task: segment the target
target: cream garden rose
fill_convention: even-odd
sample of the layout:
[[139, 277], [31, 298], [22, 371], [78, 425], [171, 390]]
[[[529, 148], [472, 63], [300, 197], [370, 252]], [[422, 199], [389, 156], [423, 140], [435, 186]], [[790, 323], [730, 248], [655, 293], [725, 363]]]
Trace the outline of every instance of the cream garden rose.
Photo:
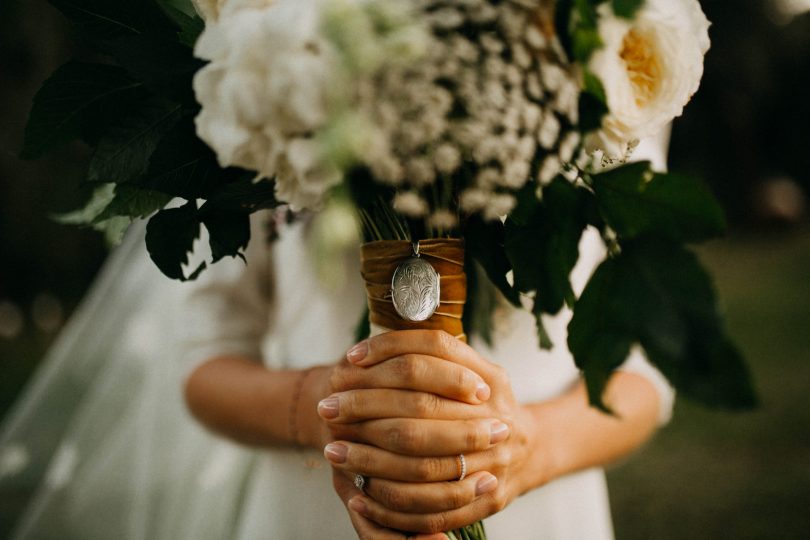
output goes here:
[[612, 12], [611, 4], [607, 2], [600, 7], [599, 33], [604, 46], [595, 52], [587, 68], [602, 81], [605, 88], [609, 112], [603, 121], [602, 130], [594, 135], [587, 145], [593, 150], [600, 149], [611, 157], [622, 157], [638, 140], [655, 134], [676, 117], [681, 115], [684, 107], [697, 90], [702, 77], [704, 56], [710, 46], [708, 31], [710, 25], [697, 0], [647, 0], [632, 21], [618, 17]]

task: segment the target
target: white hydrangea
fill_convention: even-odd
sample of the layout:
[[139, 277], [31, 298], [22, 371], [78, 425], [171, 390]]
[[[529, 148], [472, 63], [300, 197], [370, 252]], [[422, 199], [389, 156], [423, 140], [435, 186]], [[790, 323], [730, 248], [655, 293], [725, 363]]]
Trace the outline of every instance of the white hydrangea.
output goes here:
[[322, 127], [328, 117], [330, 70], [334, 63], [327, 44], [320, 38], [317, 2], [310, 0], [240, 3], [240, 9], [226, 10], [231, 4], [226, 3], [218, 19], [207, 24], [195, 47], [195, 55], [211, 62], [198, 72], [194, 80], [194, 90], [202, 108], [196, 120], [197, 134], [215, 151], [221, 167], [235, 166], [256, 171], [260, 178], [277, 178], [277, 196], [296, 210], [317, 206], [320, 197], [341, 178], [333, 168], [323, 163], [322, 152], [312, 139], [312, 133]]
[[710, 46], [708, 31], [710, 25], [697, 0], [647, 0], [633, 21], [629, 21], [614, 15], [608, 2], [599, 7], [600, 18], [599, 30], [604, 46], [593, 55], [588, 68], [603, 82], [610, 112], [603, 122], [602, 130], [589, 141], [589, 148], [599, 148], [613, 158], [625, 156], [629, 142], [656, 134], [667, 124], [682, 113], [684, 107], [697, 90], [702, 77], [704, 56]]

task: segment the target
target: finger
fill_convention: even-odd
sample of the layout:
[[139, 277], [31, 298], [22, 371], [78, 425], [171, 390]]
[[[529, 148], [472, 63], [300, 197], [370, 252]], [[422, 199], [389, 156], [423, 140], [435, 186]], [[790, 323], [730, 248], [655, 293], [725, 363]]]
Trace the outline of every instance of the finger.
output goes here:
[[463, 366], [434, 357], [422, 354], [411, 354], [406, 352], [398, 356], [390, 357], [384, 362], [365, 368], [349, 365], [337, 368], [332, 371], [331, 386], [335, 392], [357, 389], [396, 389], [420, 391], [474, 404], [479, 404], [488, 399], [491, 393], [489, 386], [477, 373]]
[[485, 450], [509, 438], [510, 429], [508, 425], [495, 419], [456, 420], [404, 419], [395, 418], [373, 420], [355, 424], [341, 424], [330, 426], [334, 438], [369, 444], [392, 452], [414, 456], [454, 456], [462, 453], [466, 454]]
[[354, 423], [367, 420], [396, 417], [406, 418], [459, 419], [469, 419], [480, 417], [484, 410], [455, 400], [445, 399], [431, 393], [391, 389], [361, 389], [337, 393], [321, 401], [318, 406], [318, 414], [330, 423]]
[[[343, 441], [336, 441], [325, 446], [324, 455], [334, 468], [353, 474], [357, 473], [370, 477], [405, 482], [436, 482], [457, 480], [462, 472], [459, 456], [431, 457], [416, 457], [397, 454], [372, 446]], [[474, 454], [466, 458], [466, 472], [474, 472], [479, 454]]]
[[503, 506], [498, 502], [497, 489], [481, 496], [468, 505], [461, 508], [442, 512], [428, 513], [408, 513], [391, 510], [367, 496], [359, 495], [349, 499], [348, 506], [351, 510], [382, 526], [392, 529], [405, 530], [431, 534], [448, 531], [460, 528], [485, 518], [500, 510]]
[[375, 365], [388, 359], [408, 353], [421, 354], [438, 357], [469, 368], [487, 378], [488, 375], [494, 375], [493, 365], [477, 353], [472, 347], [444, 331], [438, 330], [405, 330], [384, 333], [360, 342], [347, 352], [347, 360], [353, 364], [365, 367]]
[[[347, 506], [348, 513], [353, 526], [360, 540], [404, 540], [405, 535], [397, 531], [385, 528], [370, 520]], [[354, 486], [353, 481], [340, 473], [335, 473], [333, 476], [333, 483], [335, 490], [345, 505], [352, 498], [362, 493]]]
[[398, 482], [381, 478], [370, 478], [365, 489], [365, 494], [390, 510], [408, 513], [431, 513], [442, 512], [461, 508], [470, 504], [477, 498], [496, 489], [498, 484], [497, 478], [489, 472], [481, 471], [469, 476], [462, 481], [423, 483]]

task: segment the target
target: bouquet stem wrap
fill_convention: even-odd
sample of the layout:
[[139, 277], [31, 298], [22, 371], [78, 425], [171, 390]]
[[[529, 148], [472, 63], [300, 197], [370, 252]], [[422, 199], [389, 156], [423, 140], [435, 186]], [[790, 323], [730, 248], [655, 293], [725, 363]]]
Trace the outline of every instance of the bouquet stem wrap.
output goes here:
[[419, 255], [433, 266], [440, 276], [440, 303], [435, 313], [428, 320], [420, 322], [407, 321], [398, 315], [391, 299], [391, 286], [393, 274], [399, 265], [413, 255], [413, 244], [408, 241], [376, 241], [364, 244], [361, 249], [361, 273], [366, 283], [369, 311], [369, 320], [373, 334], [394, 330], [421, 329], [443, 330], [466, 342], [462, 319], [467, 292], [464, 268], [464, 240], [440, 238], [440, 239], [419, 240]]
[[[391, 298], [392, 278], [397, 267], [414, 254], [414, 245], [408, 241], [393, 241], [385, 240], [366, 243], [361, 247], [361, 273], [366, 283], [369, 311], [369, 319], [372, 336], [394, 330], [422, 329], [443, 330], [465, 342], [467, 338], [463, 327], [462, 318], [467, 295], [467, 282], [464, 270], [465, 253], [463, 239], [442, 238], [419, 241], [419, 256], [432, 265], [439, 275], [440, 283], [440, 303], [435, 313], [427, 320], [420, 322], [407, 321], [397, 314]], [[486, 540], [483, 524], [479, 522], [457, 530], [448, 532], [448, 539]]]

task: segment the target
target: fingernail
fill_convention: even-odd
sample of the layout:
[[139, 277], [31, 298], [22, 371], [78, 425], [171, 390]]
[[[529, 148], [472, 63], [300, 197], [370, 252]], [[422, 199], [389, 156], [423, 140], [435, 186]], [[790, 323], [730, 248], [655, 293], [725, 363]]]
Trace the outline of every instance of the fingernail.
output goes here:
[[368, 352], [368, 344], [367, 339], [353, 346], [347, 353], [346, 356], [348, 361], [354, 363], [358, 363], [364, 359]]
[[491, 395], [491, 391], [489, 386], [485, 382], [480, 382], [476, 388], [476, 396], [479, 400], [483, 401], [487, 401]]
[[361, 514], [367, 514], [367, 507], [365, 503], [361, 497], [355, 497], [349, 500], [348, 505], [350, 509]]
[[496, 420], [491, 423], [491, 433], [490, 444], [495, 444], [504, 440], [507, 438], [509, 431], [509, 427], [504, 423]]
[[324, 455], [326, 458], [334, 463], [341, 464], [346, 461], [348, 449], [345, 445], [337, 443], [329, 443], [324, 449]]
[[320, 416], [326, 419], [333, 419], [339, 416], [339, 398], [335, 397], [330, 397], [320, 401], [317, 408], [318, 412]]
[[488, 474], [478, 480], [475, 490], [475, 495], [478, 496], [493, 491], [497, 487], [498, 481], [494, 475]]

